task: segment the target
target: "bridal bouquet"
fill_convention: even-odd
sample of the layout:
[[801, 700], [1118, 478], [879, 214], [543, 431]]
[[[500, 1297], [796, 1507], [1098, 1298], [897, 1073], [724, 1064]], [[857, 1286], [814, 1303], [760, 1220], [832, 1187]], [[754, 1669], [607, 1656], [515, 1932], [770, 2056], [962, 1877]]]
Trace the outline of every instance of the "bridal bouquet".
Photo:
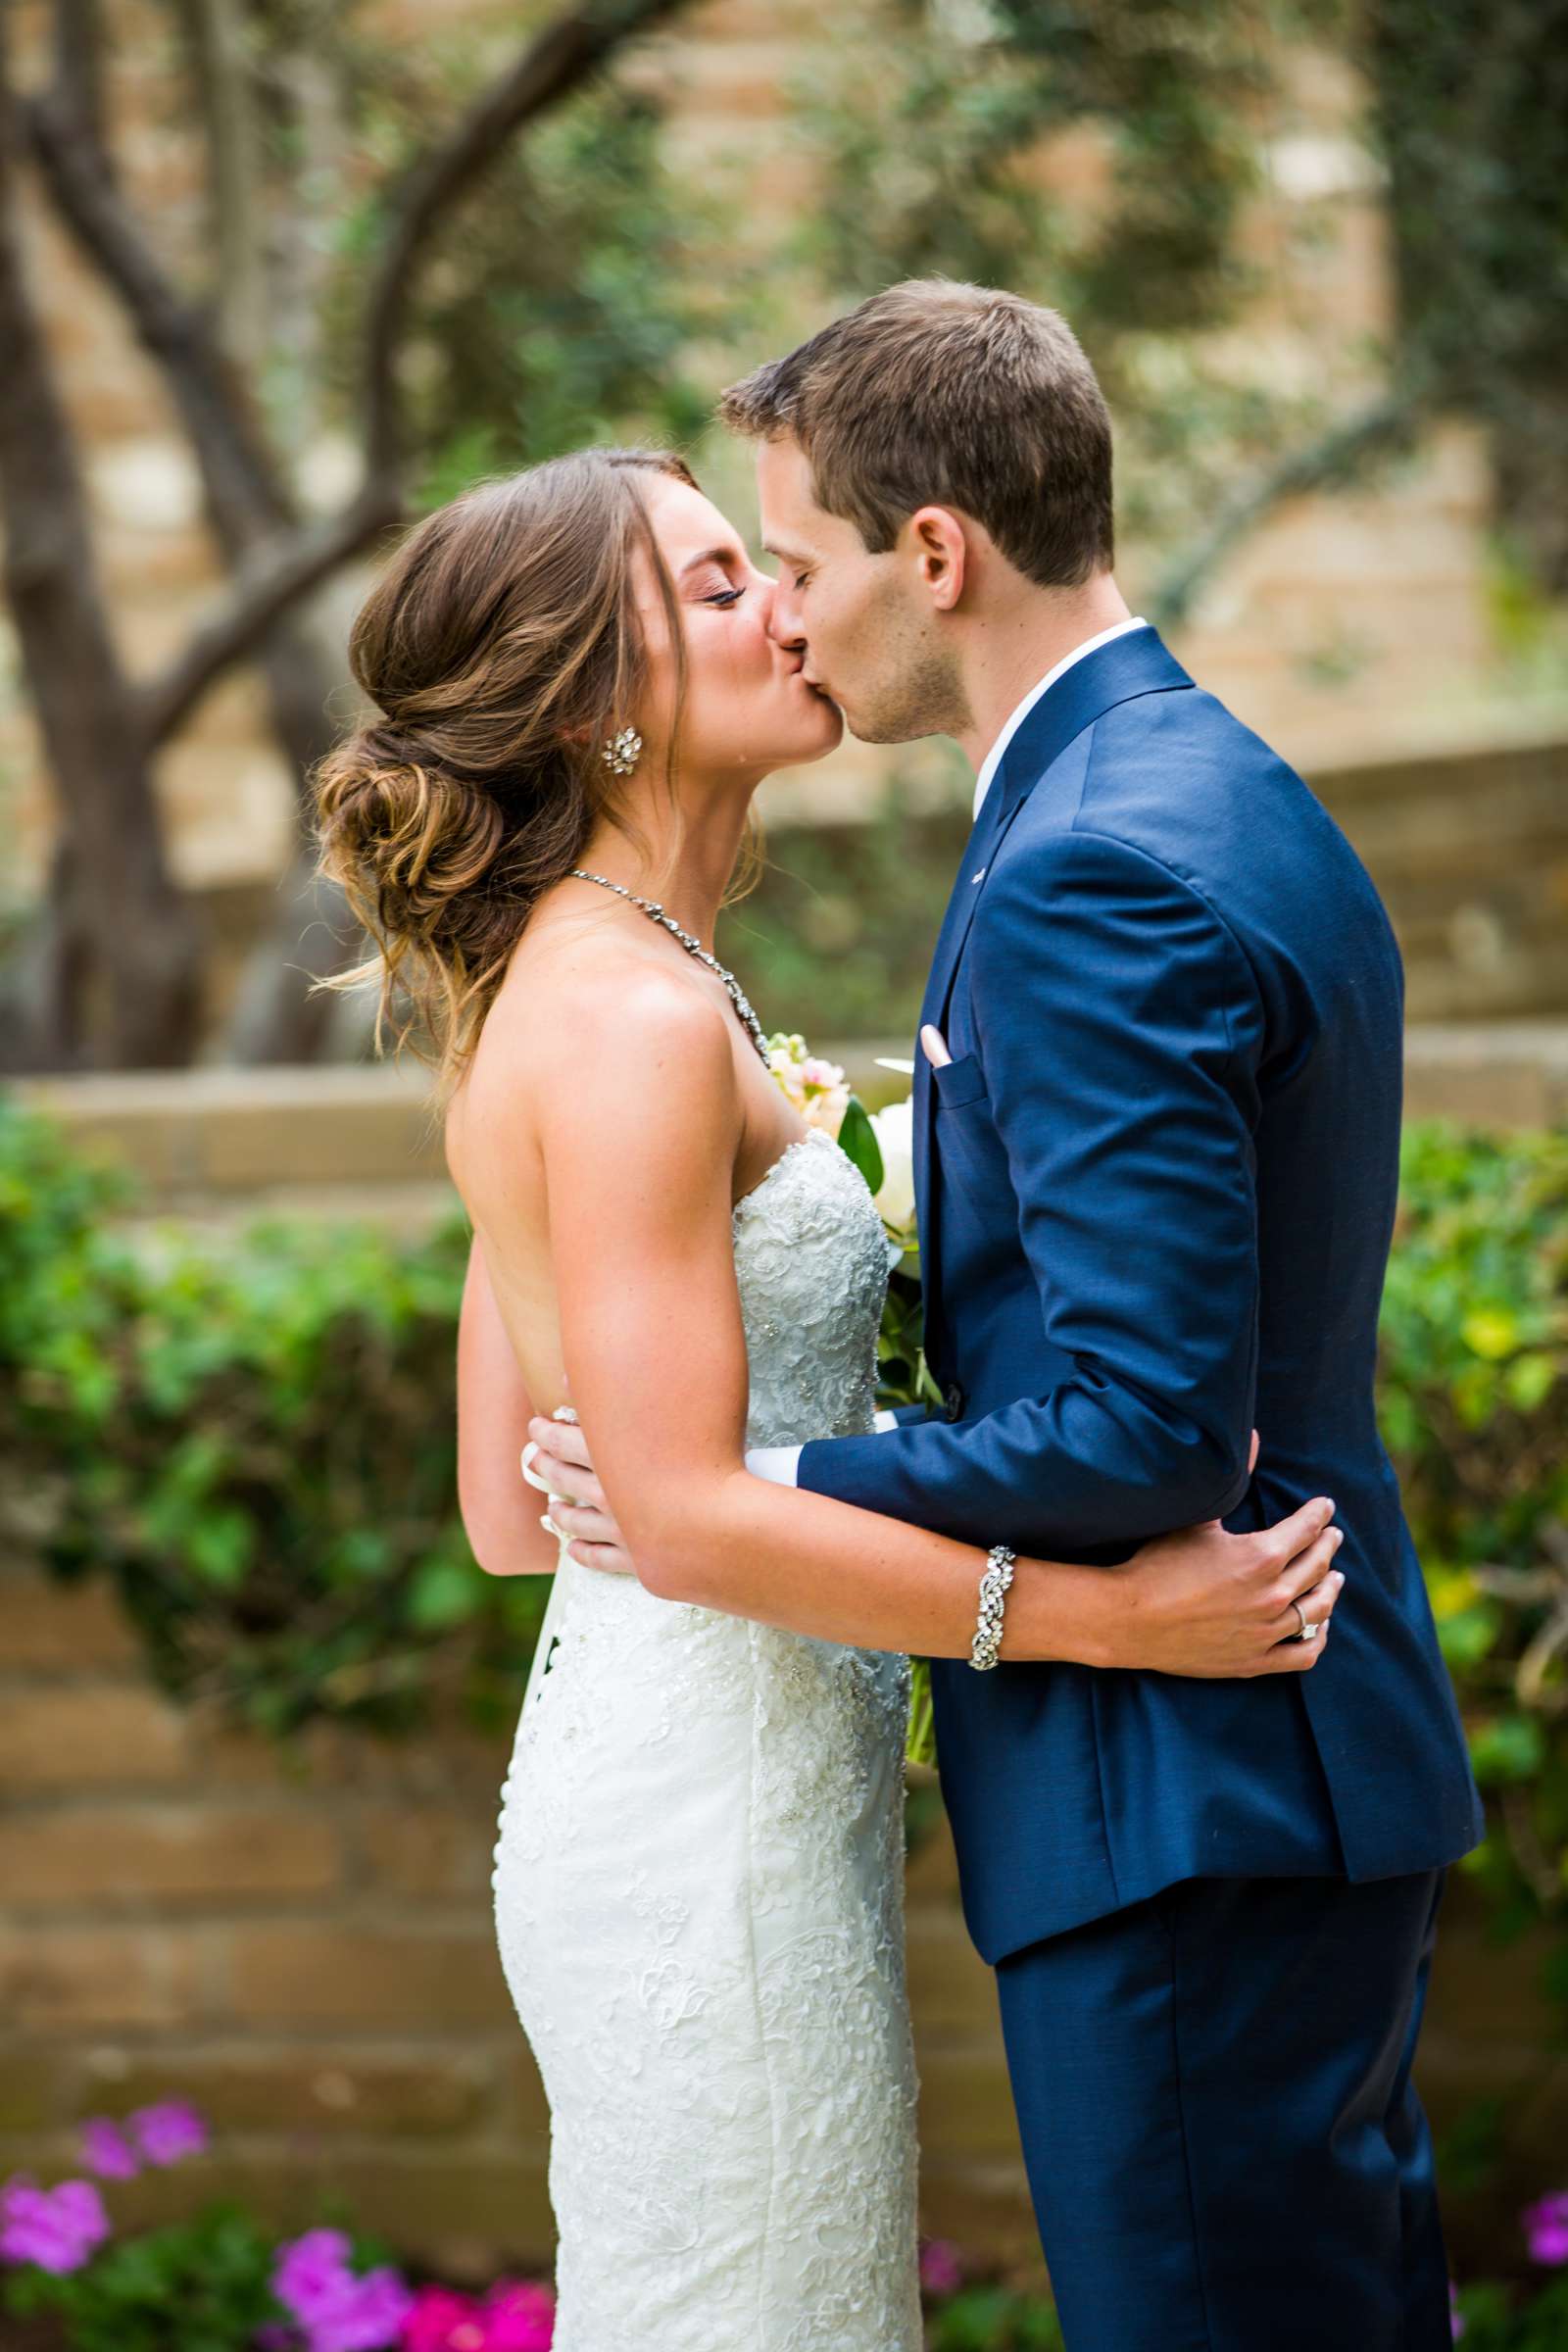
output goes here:
[[[940, 1393], [926, 1366], [922, 1344], [922, 1308], [912, 1167], [912, 1097], [869, 1113], [851, 1089], [843, 1067], [811, 1054], [800, 1034], [776, 1033], [766, 1041], [773, 1078], [806, 1121], [831, 1134], [865, 1178], [883, 1221], [889, 1249], [889, 1281], [878, 1343], [878, 1401], [887, 1406], [915, 1401], [941, 1402]], [[913, 1658], [908, 1760], [927, 1765], [934, 1761], [928, 1660]], [[878, 1065], [912, 1076], [913, 1062], [887, 1060]]]

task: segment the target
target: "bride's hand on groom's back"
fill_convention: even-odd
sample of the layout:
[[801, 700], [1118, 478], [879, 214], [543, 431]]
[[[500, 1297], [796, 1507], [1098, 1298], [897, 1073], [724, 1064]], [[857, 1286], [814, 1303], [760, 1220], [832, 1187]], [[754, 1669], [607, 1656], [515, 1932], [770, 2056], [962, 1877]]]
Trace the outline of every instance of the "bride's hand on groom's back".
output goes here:
[[[1109, 1664], [1206, 1679], [1225, 1679], [1308, 1671], [1322, 1653], [1344, 1578], [1331, 1564], [1344, 1537], [1332, 1524], [1334, 1504], [1317, 1496], [1272, 1527], [1246, 1534], [1228, 1534], [1217, 1520], [1146, 1543], [1112, 1578], [1108, 1602], [1114, 1618]], [[1311, 1640], [1295, 1640], [1303, 1623], [1312, 1629]]]

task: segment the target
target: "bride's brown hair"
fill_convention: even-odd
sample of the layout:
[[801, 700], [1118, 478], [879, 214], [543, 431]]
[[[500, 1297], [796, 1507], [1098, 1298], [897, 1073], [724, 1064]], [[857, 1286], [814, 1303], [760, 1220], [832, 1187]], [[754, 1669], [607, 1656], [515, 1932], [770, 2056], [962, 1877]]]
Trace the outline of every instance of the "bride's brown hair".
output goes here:
[[338, 882], [377, 951], [360, 965], [316, 983], [340, 990], [379, 984], [374, 1046], [400, 990], [406, 1002], [395, 1038], [438, 1069], [438, 1099], [447, 1098], [471, 1054], [521, 927], [537, 899], [577, 864], [596, 824], [605, 816], [636, 840], [603, 752], [638, 706], [649, 671], [634, 597], [633, 558], [643, 551], [663, 603], [676, 667], [673, 744], [687, 675], [679, 606], [652, 528], [643, 483], [651, 472], [698, 486], [683, 460], [664, 452], [593, 448], [475, 487], [427, 516], [405, 539], [359, 612], [348, 645], [353, 676], [380, 712], [320, 761], [314, 777], [318, 870]]

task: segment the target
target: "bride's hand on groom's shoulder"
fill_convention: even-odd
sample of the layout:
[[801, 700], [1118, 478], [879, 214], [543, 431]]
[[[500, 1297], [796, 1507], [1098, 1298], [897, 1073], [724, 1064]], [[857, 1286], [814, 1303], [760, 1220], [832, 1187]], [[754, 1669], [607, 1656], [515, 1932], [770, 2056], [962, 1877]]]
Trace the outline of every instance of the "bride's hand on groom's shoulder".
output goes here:
[[[1232, 1535], [1215, 1520], [1145, 1544], [1120, 1570], [1110, 1571], [1107, 1601], [1113, 1620], [1108, 1664], [1205, 1679], [1238, 1679], [1266, 1674], [1309, 1671], [1322, 1653], [1345, 1577], [1331, 1565], [1343, 1538], [1333, 1521], [1334, 1503], [1317, 1496], [1269, 1529]], [[1310, 1640], [1296, 1639], [1303, 1625], [1311, 1629]]]

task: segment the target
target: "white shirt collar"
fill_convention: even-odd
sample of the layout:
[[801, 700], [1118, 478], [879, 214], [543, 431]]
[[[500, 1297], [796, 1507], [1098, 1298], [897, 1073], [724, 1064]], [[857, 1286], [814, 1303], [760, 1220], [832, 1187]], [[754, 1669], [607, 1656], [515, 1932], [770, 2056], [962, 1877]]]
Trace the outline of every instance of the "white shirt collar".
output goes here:
[[979, 771], [974, 795], [973, 813], [977, 819], [991, 782], [1013, 736], [1027, 714], [1071, 665], [1120, 635], [1150, 624], [1141, 616], [1132, 616], [1115, 623], [1083, 642], [1058, 661], [1041, 680], [1029, 690], [1013, 710], [991, 747]]

